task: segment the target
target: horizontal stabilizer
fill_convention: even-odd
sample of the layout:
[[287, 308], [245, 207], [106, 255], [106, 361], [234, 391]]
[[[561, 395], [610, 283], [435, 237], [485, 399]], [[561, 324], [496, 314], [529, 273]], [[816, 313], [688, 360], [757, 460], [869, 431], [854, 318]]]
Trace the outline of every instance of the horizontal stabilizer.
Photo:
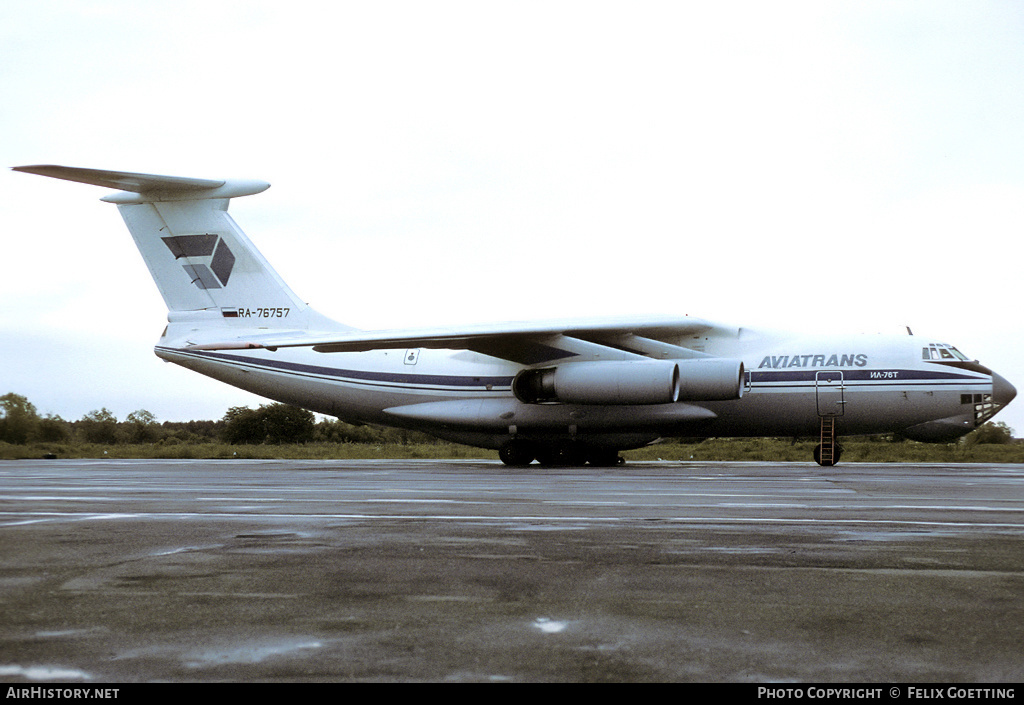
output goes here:
[[101, 200], [117, 203], [147, 201], [200, 200], [211, 198], [229, 198], [259, 193], [270, 187], [268, 182], [253, 180], [214, 180], [113, 171], [52, 165], [31, 165], [11, 168], [17, 171], [120, 190], [147, 197], [115, 195]]

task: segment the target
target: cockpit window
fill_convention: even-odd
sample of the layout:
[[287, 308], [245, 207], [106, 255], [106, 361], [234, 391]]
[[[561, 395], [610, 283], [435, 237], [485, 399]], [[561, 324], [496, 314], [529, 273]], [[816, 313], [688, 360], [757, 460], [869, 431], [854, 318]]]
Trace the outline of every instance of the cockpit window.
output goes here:
[[937, 343], [932, 343], [922, 349], [922, 359], [930, 361], [950, 360], [969, 361], [969, 358], [962, 353], [956, 348], [947, 344]]

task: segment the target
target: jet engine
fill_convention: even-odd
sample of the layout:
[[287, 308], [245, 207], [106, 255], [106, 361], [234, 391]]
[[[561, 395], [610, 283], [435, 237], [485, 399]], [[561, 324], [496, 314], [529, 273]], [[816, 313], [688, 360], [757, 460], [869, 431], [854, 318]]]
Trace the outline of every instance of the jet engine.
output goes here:
[[742, 395], [743, 365], [741, 361], [715, 358], [701, 358], [692, 360], [648, 360], [575, 362], [548, 368], [522, 370], [513, 380], [512, 390], [517, 399], [525, 403], [558, 402], [572, 404], [642, 405], [667, 404], [679, 401], [703, 401], [735, 399]]
[[737, 359], [721, 358], [698, 358], [678, 361], [681, 378], [679, 401], [721, 401], [741, 398], [744, 390], [745, 373], [743, 361]]

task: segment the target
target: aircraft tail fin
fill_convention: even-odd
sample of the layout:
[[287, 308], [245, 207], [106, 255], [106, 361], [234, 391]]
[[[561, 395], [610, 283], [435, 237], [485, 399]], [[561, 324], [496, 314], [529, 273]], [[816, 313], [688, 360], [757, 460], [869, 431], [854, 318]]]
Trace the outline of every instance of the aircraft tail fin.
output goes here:
[[123, 190], [100, 200], [116, 204], [168, 307], [171, 326], [180, 323], [193, 331], [213, 329], [222, 337], [227, 329], [290, 329], [297, 330], [346, 328], [318, 314], [297, 297], [227, 213], [230, 198], [260, 193], [270, 187], [263, 181], [197, 179], [47, 165], [17, 167], [13, 170]]

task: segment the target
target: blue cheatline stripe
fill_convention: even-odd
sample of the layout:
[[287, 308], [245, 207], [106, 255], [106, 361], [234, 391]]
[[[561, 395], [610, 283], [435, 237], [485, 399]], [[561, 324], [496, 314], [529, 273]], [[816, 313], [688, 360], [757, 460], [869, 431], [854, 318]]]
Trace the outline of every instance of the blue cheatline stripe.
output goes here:
[[[963, 381], [979, 383], [988, 383], [988, 378], [973, 375], [919, 370], [895, 369], [881, 369], [847, 370], [842, 371], [843, 381], [897, 382], [909, 380], [938, 382]], [[813, 370], [773, 371], [750, 371], [751, 382], [815, 382], [817, 372], [832, 372], [833, 370]], [[896, 373], [896, 377], [887, 377], [871, 376], [885, 373]]]
[[[176, 349], [157, 346], [157, 349], [173, 354], [295, 374], [312, 375], [360, 383], [375, 383], [418, 386], [480, 388], [489, 386], [493, 389], [509, 388], [513, 380], [512, 376], [471, 376], [437, 375], [379, 372], [335, 368], [284, 361], [255, 358], [220, 352]], [[844, 383], [873, 383], [877, 385], [899, 385], [906, 382], [942, 384], [963, 383], [986, 384], [989, 379], [965, 374], [900, 369], [896, 370], [842, 370]], [[748, 371], [750, 384], [772, 383], [782, 386], [801, 386], [815, 383], [818, 369], [784, 371]], [[898, 373], [897, 377], [883, 378], [870, 375], [888, 372]]]
[[426, 385], [444, 387], [510, 387], [513, 378], [508, 376], [458, 376], [388, 373], [334, 368], [296, 363], [287, 361], [252, 358], [220, 352], [187, 350], [159, 347], [156, 348], [173, 354], [209, 359], [235, 364], [240, 363], [249, 366], [285, 372], [334, 378], [341, 380], [353, 380], [394, 384], [415, 385]]

